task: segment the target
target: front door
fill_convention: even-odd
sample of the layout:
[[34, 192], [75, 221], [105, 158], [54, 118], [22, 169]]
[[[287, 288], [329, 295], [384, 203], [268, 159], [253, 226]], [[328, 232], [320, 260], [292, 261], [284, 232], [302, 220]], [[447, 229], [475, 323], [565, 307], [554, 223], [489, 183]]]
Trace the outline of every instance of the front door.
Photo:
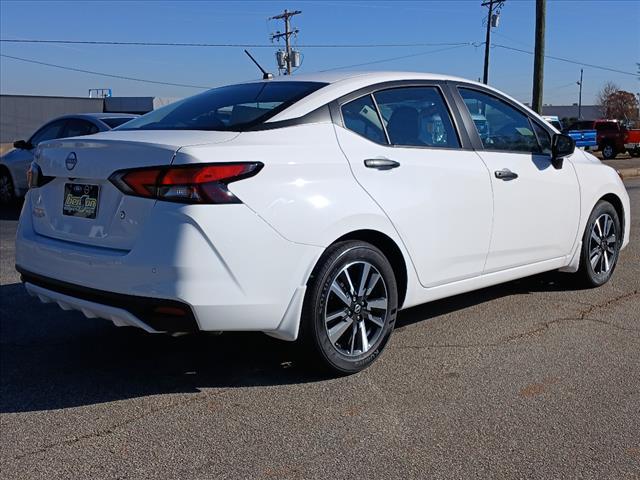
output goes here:
[[551, 133], [533, 117], [508, 102], [481, 90], [460, 87], [458, 90], [468, 110], [469, 115], [475, 127], [483, 148], [478, 152], [490, 171], [494, 200], [493, 230], [490, 251], [485, 269], [487, 273], [559, 258], [569, 254], [576, 238], [580, 214], [579, 186], [575, 172], [570, 163], [566, 162], [562, 168], [556, 169], [551, 163]]
[[341, 110], [344, 127], [336, 127], [338, 141], [349, 161], [353, 172], [358, 181], [387, 214], [403, 241], [417, 270], [421, 284], [426, 288], [481, 275], [488, 254], [492, 219], [492, 205], [491, 182], [487, 168], [477, 154], [471, 150], [464, 150], [439, 86], [418, 86], [386, 89], [356, 99], [342, 105]]

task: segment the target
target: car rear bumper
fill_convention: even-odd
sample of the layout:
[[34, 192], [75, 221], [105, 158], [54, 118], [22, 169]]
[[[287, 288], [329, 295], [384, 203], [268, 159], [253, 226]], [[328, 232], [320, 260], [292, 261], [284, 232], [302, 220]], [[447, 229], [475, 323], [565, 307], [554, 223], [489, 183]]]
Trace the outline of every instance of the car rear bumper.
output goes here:
[[[256, 330], [279, 334], [284, 327], [285, 316], [300, 315], [289, 308], [299, 294], [315, 262], [322, 252], [322, 248], [290, 242], [281, 236], [245, 205], [187, 205], [158, 202], [146, 220], [140, 236], [131, 250], [116, 250], [85, 245], [37, 235], [31, 222], [30, 194], [28, 193], [19, 224], [16, 242], [16, 267], [22, 274], [28, 289], [39, 297], [88, 312], [93, 316], [113, 319], [115, 314], [111, 309], [118, 309], [131, 315], [148, 331], [233, 330]], [[181, 319], [157, 315], [159, 306], [161, 312], [186, 310]], [[129, 316], [116, 312], [121, 318], [115, 324], [131, 324]], [[295, 337], [289, 317], [285, 338]]]

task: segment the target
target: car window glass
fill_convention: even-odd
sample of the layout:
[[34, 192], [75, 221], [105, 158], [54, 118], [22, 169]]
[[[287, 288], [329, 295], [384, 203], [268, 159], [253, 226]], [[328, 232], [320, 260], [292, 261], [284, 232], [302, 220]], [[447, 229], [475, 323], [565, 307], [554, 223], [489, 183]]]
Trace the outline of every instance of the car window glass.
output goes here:
[[395, 145], [452, 148], [459, 148], [459, 142], [450, 115], [441, 95], [436, 87], [408, 87], [406, 88], [397, 88], [376, 92], [374, 96], [377, 103], [391, 143]]
[[484, 147], [489, 150], [539, 153], [541, 150], [535, 135], [528, 116], [505, 102], [485, 93], [470, 89], [460, 88], [460, 93], [468, 109]]
[[266, 82], [259, 82], [225, 86], [212, 89], [200, 94], [172, 103], [126, 123], [118, 128], [122, 130], [183, 130], [242, 131], [254, 125], [262, 123], [289, 106], [326, 85], [324, 82], [282, 81]]
[[543, 154], [551, 154], [551, 136], [547, 130], [534, 121], [531, 122], [535, 131], [540, 146]]
[[85, 120], [77, 119], [68, 120], [64, 134], [65, 137], [71, 137], [88, 135], [99, 132], [97, 126], [90, 122]]
[[137, 117], [113, 117], [109, 118], [101, 118], [100, 120], [111, 128], [115, 128], [123, 124], [132, 120]]
[[386, 143], [386, 139], [382, 125], [371, 96], [368, 95], [347, 103], [342, 106], [342, 114], [344, 122], [346, 128], [376, 143]]
[[34, 147], [40, 143], [45, 141], [54, 139], [62, 137], [62, 132], [65, 122], [61, 120], [52, 122], [44, 126], [31, 137], [30, 142]]

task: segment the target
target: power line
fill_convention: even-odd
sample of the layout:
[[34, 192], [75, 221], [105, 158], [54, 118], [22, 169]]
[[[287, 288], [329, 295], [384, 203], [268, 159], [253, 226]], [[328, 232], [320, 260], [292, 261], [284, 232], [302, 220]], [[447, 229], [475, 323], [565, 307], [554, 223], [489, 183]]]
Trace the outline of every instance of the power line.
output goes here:
[[28, 63], [36, 64], [66, 70], [83, 73], [107, 77], [154, 84], [201, 89], [209, 89], [209, 86], [203, 86], [159, 81], [119, 75], [93, 71], [72, 67], [48, 63], [30, 59], [3, 54], [0, 54], [0, 57], [7, 58]]
[[467, 43], [460, 43], [450, 47], [411, 54], [400, 56], [393, 57], [382, 59], [361, 63], [342, 66], [338, 67], [334, 67], [329, 69], [321, 70], [318, 72], [325, 72], [343, 69], [370, 65], [388, 62], [403, 59], [426, 55], [455, 49], [467, 46], [475, 46], [476, 44], [472, 42]]
[[[53, 44], [88, 45], [130, 46], [184, 47], [244, 48], [275, 48], [274, 44], [250, 44], [240, 43], [236, 44], [228, 43], [185, 43], [163, 42], [143, 42], [107, 41], [71, 40], [18, 39], [0, 39], [0, 42], [9, 43]], [[449, 42], [421, 42], [419, 43], [389, 43], [367, 44], [302, 44], [297, 46], [301, 48], [398, 48], [419, 47], [442, 46], [450, 46], [459, 45], [459, 43]]]
[[[591, 68], [609, 71], [622, 74], [634, 76], [638, 76], [638, 73], [629, 72], [609, 67], [591, 64], [578, 61], [555, 56], [549, 55], [545, 55], [545, 59], [546, 58]], [[494, 43], [490, 44], [494, 47], [496, 47], [528, 54], [533, 55], [534, 53], [533, 51], [516, 48]]]

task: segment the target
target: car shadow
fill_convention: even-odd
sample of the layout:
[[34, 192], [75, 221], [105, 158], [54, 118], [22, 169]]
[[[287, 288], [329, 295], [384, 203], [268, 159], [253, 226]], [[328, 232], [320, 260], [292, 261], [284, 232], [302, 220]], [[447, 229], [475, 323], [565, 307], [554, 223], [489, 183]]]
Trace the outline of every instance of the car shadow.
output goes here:
[[[327, 380], [300, 361], [303, 356], [296, 344], [278, 341], [260, 333], [226, 333], [222, 335], [197, 334], [174, 337], [166, 335], [151, 335], [134, 328], [115, 328], [110, 322], [98, 319], [87, 319], [78, 312], [64, 312], [55, 305], [43, 304], [28, 295], [20, 283], [0, 286], [0, 413], [50, 410], [96, 404], [157, 394], [198, 392], [202, 388], [283, 385]], [[534, 277], [430, 303], [401, 312], [397, 324], [398, 328], [505, 296], [524, 292], [568, 289], [568, 284], [557, 281], [557, 276], [547, 275]]]
[[17, 200], [9, 204], [0, 204], [0, 220], [18, 220], [19, 218], [23, 202], [22, 200]]

